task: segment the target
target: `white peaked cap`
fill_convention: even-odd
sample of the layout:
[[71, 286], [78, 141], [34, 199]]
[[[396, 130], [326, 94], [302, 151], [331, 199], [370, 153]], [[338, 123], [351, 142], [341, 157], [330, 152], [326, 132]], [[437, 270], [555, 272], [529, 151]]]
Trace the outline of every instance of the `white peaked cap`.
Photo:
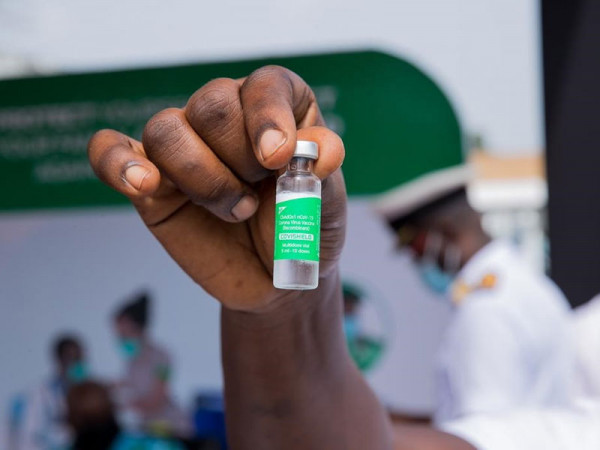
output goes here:
[[390, 222], [399, 220], [430, 204], [467, 186], [474, 177], [474, 170], [470, 165], [466, 164], [459, 165], [431, 172], [374, 197], [372, 204], [374, 210]]

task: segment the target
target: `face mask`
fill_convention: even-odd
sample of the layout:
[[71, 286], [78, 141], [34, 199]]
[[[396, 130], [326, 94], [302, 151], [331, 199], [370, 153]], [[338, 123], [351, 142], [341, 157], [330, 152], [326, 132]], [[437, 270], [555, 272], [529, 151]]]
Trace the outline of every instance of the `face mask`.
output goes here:
[[69, 365], [67, 369], [66, 375], [69, 382], [74, 384], [82, 382], [89, 378], [89, 373], [87, 365], [84, 361], [78, 361]]
[[359, 336], [359, 326], [358, 321], [356, 317], [352, 315], [348, 315], [344, 316], [344, 320], [343, 324], [345, 335], [348, 340], [352, 340]]
[[125, 359], [130, 360], [134, 358], [139, 355], [141, 349], [141, 345], [139, 339], [130, 338], [127, 338], [119, 340], [119, 348], [122, 355]]
[[454, 280], [454, 276], [445, 272], [437, 266], [439, 265], [432, 262], [422, 262], [417, 266], [422, 280], [430, 290], [439, 295], [447, 293]]
[[436, 294], [446, 294], [449, 290], [454, 281], [460, 265], [460, 250], [454, 245], [448, 242], [445, 248], [442, 260], [444, 268], [440, 268], [438, 263], [443, 241], [442, 234], [429, 232], [426, 238], [425, 251], [422, 259], [417, 266], [422, 279], [426, 286]]

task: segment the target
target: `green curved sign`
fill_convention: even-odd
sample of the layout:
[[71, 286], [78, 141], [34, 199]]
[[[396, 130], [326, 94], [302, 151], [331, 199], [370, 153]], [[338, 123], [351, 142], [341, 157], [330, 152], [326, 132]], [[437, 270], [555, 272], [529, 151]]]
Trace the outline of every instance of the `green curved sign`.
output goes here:
[[343, 137], [347, 152], [344, 168], [349, 195], [374, 194], [391, 188], [428, 171], [457, 164], [462, 161], [462, 136], [456, 115], [448, 99], [434, 81], [413, 65], [399, 58], [375, 51], [365, 51], [262, 59], [171, 67], [6, 80], [0, 82], [0, 181], [5, 193], [0, 199], [0, 210], [101, 206], [126, 203], [126, 199], [104, 186], [93, 176], [86, 157], [87, 140], [95, 130], [107, 127], [114, 128], [139, 138], [145, 122], [157, 111], [170, 106], [181, 106], [198, 87], [216, 77], [241, 77], [266, 64], [283, 65], [300, 74], [314, 89], [328, 124]]

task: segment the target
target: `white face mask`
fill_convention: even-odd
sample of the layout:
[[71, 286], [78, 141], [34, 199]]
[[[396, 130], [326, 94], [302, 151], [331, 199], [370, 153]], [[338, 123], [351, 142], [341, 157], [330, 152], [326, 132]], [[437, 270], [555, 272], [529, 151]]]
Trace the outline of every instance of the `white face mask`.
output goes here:
[[443, 243], [443, 238], [441, 234], [436, 232], [428, 232], [426, 237], [424, 254], [418, 264], [418, 270], [425, 285], [437, 294], [446, 294], [454, 281], [460, 265], [460, 249], [455, 245], [451, 243], [446, 244], [442, 258], [442, 262], [443, 268], [439, 266], [440, 255]]

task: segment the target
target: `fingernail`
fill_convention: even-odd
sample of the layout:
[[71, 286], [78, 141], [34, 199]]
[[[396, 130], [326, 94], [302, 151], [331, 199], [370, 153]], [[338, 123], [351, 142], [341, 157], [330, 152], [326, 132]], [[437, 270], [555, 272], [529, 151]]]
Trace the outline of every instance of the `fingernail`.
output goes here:
[[236, 219], [241, 221], [247, 219], [254, 214], [257, 208], [258, 204], [257, 200], [253, 196], [249, 195], [246, 195], [240, 199], [236, 205], [232, 208], [231, 213]]
[[287, 139], [286, 135], [282, 131], [275, 129], [269, 129], [263, 133], [260, 139], [259, 144], [259, 148], [262, 159], [265, 160], [267, 159], [285, 143]]
[[142, 166], [138, 164], [134, 163], [127, 167], [124, 173], [123, 177], [125, 182], [126, 182], [137, 190], [141, 190], [143, 182], [150, 173], [150, 171]]

